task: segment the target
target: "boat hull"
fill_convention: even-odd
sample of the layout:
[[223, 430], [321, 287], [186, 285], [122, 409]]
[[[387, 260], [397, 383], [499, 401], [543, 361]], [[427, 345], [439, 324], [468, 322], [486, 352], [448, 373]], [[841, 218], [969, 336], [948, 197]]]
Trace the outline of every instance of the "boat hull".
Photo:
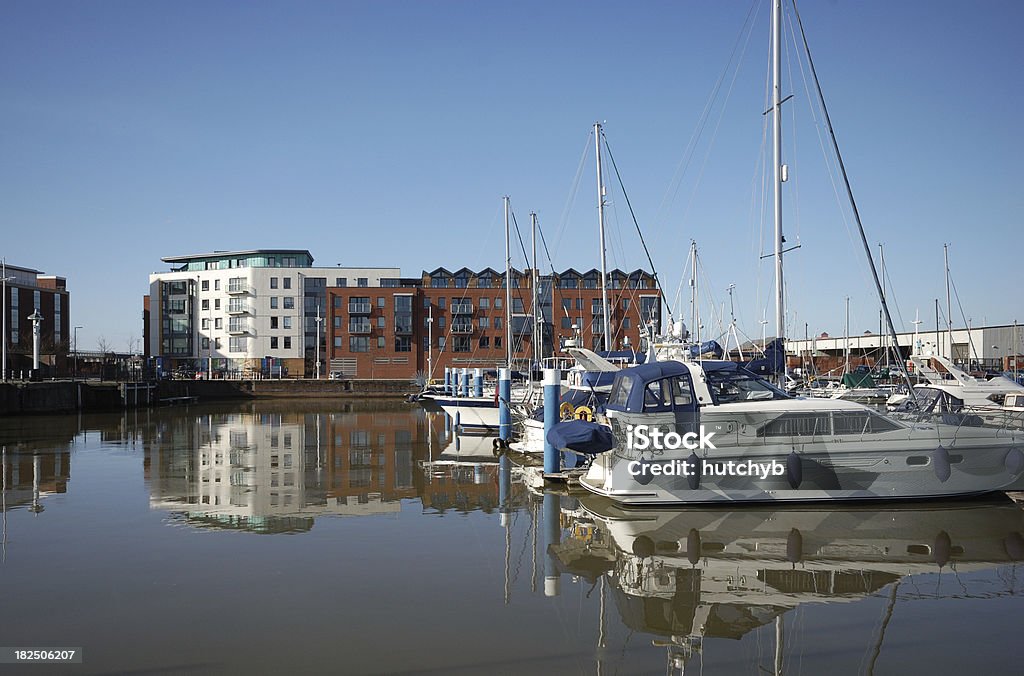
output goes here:
[[[667, 451], [659, 455], [626, 450], [625, 444], [596, 458], [580, 484], [588, 490], [626, 505], [677, 505], [737, 503], [924, 500], [976, 495], [1008, 489], [1024, 472], [1024, 454], [1017, 440], [979, 428], [969, 429], [938, 425], [922, 426], [868, 440], [867, 435], [851, 438], [822, 438], [814, 442], [797, 444], [786, 438], [751, 444], [719, 445], [717, 449], [696, 451]], [[617, 419], [613, 424], [617, 440], [623, 436], [623, 422]]]

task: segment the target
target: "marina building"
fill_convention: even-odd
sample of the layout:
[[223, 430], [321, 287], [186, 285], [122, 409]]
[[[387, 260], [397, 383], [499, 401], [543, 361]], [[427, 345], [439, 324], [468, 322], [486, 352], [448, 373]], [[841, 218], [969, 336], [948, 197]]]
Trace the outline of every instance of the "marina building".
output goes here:
[[[903, 360], [912, 354], [938, 354], [949, 357], [959, 366], [969, 371], [983, 371], [1024, 370], [1024, 328], [1015, 324], [950, 329], [946, 326], [915, 332], [897, 333], [898, 353]], [[849, 347], [851, 364], [873, 366], [887, 361], [884, 352], [889, 351], [888, 361], [894, 359], [893, 342], [889, 335], [867, 332], [847, 337], [824, 334], [803, 340], [789, 340], [786, 345], [790, 368], [799, 368], [812, 360], [818, 373], [842, 368], [845, 362], [845, 354]]]
[[[314, 375], [318, 318], [326, 315], [326, 289], [331, 288], [377, 288], [399, 278], [399, 268], [314, 267], [309, 250], [279, 249], [237, 250], [162, 258], [172, 269], [149, 275], [150, 292], [143, 300], [145, 323], [145, 356], [155, 358], [157, 369], [167, 372], [201, 372], [250, 376], [273, 373], [298, 377]], [[325, 349], [321, 332], [321, 350]]]
[[[492, 369], [507, 362], [508, 316], [505, 271], [436, 268], [415, 278], [390, 280], [376, 287], [336, 287], [328, 289], [328, 321], [326, 327], [331, 371], [350, 379], [410, 379], [422, 374], [437, 378], [446, 366]], [[604, 349], [606, 328], [610, 350], [642, 347], [645, 324], [653, 322], [660, 331], [661, 297], [652, 274], [642, 270], [608, 272], [608, 308], [603, 307], [600, 270], [581, 272], [571, 269], [558, 273], [537, 275], [537, 320], [535, 328], [533, 302], [533, 270], [511, 270], [511, 328], [513, 365], [527, 369], [537, 355], [552, 356], [570, 338], [585, 348]]]
[[54, 275], [48, 275], [38, 270], [7, 264], [1, 276], [6, 279], [2, 310], [6, 322], [7, 362], [8, 376], [12, 373], [25, 372], [32, 368], [33, 336], [32, 322], [27, 318], [37, 311], [42, 318], [40, 325], [40, 357], [42, 363], [63, 370], [66, 366], [66, 359], [72, 347], [72, 332], [70, 328], [70, 297], [65, 278]]

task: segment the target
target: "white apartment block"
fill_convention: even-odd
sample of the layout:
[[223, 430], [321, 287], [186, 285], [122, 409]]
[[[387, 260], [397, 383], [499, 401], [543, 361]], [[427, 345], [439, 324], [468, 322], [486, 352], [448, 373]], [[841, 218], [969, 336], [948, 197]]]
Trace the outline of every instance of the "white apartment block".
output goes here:
[[172, 270], [150, 274], [149, 354], [157, 359], [162, 371], [182, 369], [233, 375], [276, 374], [282, 370], [288, 375], [315, 377], [314, 358], [319, 338], [321, 363], [326, 364], [325, 328], [316, 318], [327, 318], [326, 287], [370, 287], [398, 285], [400, 268], [315, 267], [309, 250], [262, 249], [167, 257], [162, 259]]

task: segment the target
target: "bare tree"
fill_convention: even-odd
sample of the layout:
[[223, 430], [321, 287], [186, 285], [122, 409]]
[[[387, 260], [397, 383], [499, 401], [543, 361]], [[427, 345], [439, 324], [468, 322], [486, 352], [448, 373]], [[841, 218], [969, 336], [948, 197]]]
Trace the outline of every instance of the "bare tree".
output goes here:
[[112, 352], [112, 344], [105, 336], [101, 335], [97, 339], [97, 347], [100, 352], [105, 355], [108, 353]]
[[128, 337], [127, 344], [127, 350], [129, 355], [134, 355], [138, 352], [141, 345], [141, 339], [136, 335], [133, 334]]

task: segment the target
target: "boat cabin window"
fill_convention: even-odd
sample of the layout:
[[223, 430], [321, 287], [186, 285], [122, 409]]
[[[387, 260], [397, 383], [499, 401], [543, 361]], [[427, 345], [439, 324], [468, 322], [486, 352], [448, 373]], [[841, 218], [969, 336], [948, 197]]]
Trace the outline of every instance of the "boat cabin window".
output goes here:
[[739, 371], [711, 370], [706, 372], [708, 385], [716, 404], [721, 404], [753, 400], [789, 399], [789, 396], [766, 381], [750, 373]]
[[900, 429], [900, 425], [889, 419], [870, 411], [842, 411], [831, 413], [831, 420], [828, 412], [798, 413], [784, 414], [767, 423], [757, 430], [757, 437], [789, 437], [804, 436], [876, 434]]
[[631, 391], [632, 391], [634, 378], [630, 376], [620, 375], [616, 381], [609, 398], [609, 404], [624, 409], [626, 409]]
[[692, 406], [693, 400], [691, 384], [689, 375], [679, 375], [651, 382], [646, 386], [644, 396], [644, 412], [679, 410]]

